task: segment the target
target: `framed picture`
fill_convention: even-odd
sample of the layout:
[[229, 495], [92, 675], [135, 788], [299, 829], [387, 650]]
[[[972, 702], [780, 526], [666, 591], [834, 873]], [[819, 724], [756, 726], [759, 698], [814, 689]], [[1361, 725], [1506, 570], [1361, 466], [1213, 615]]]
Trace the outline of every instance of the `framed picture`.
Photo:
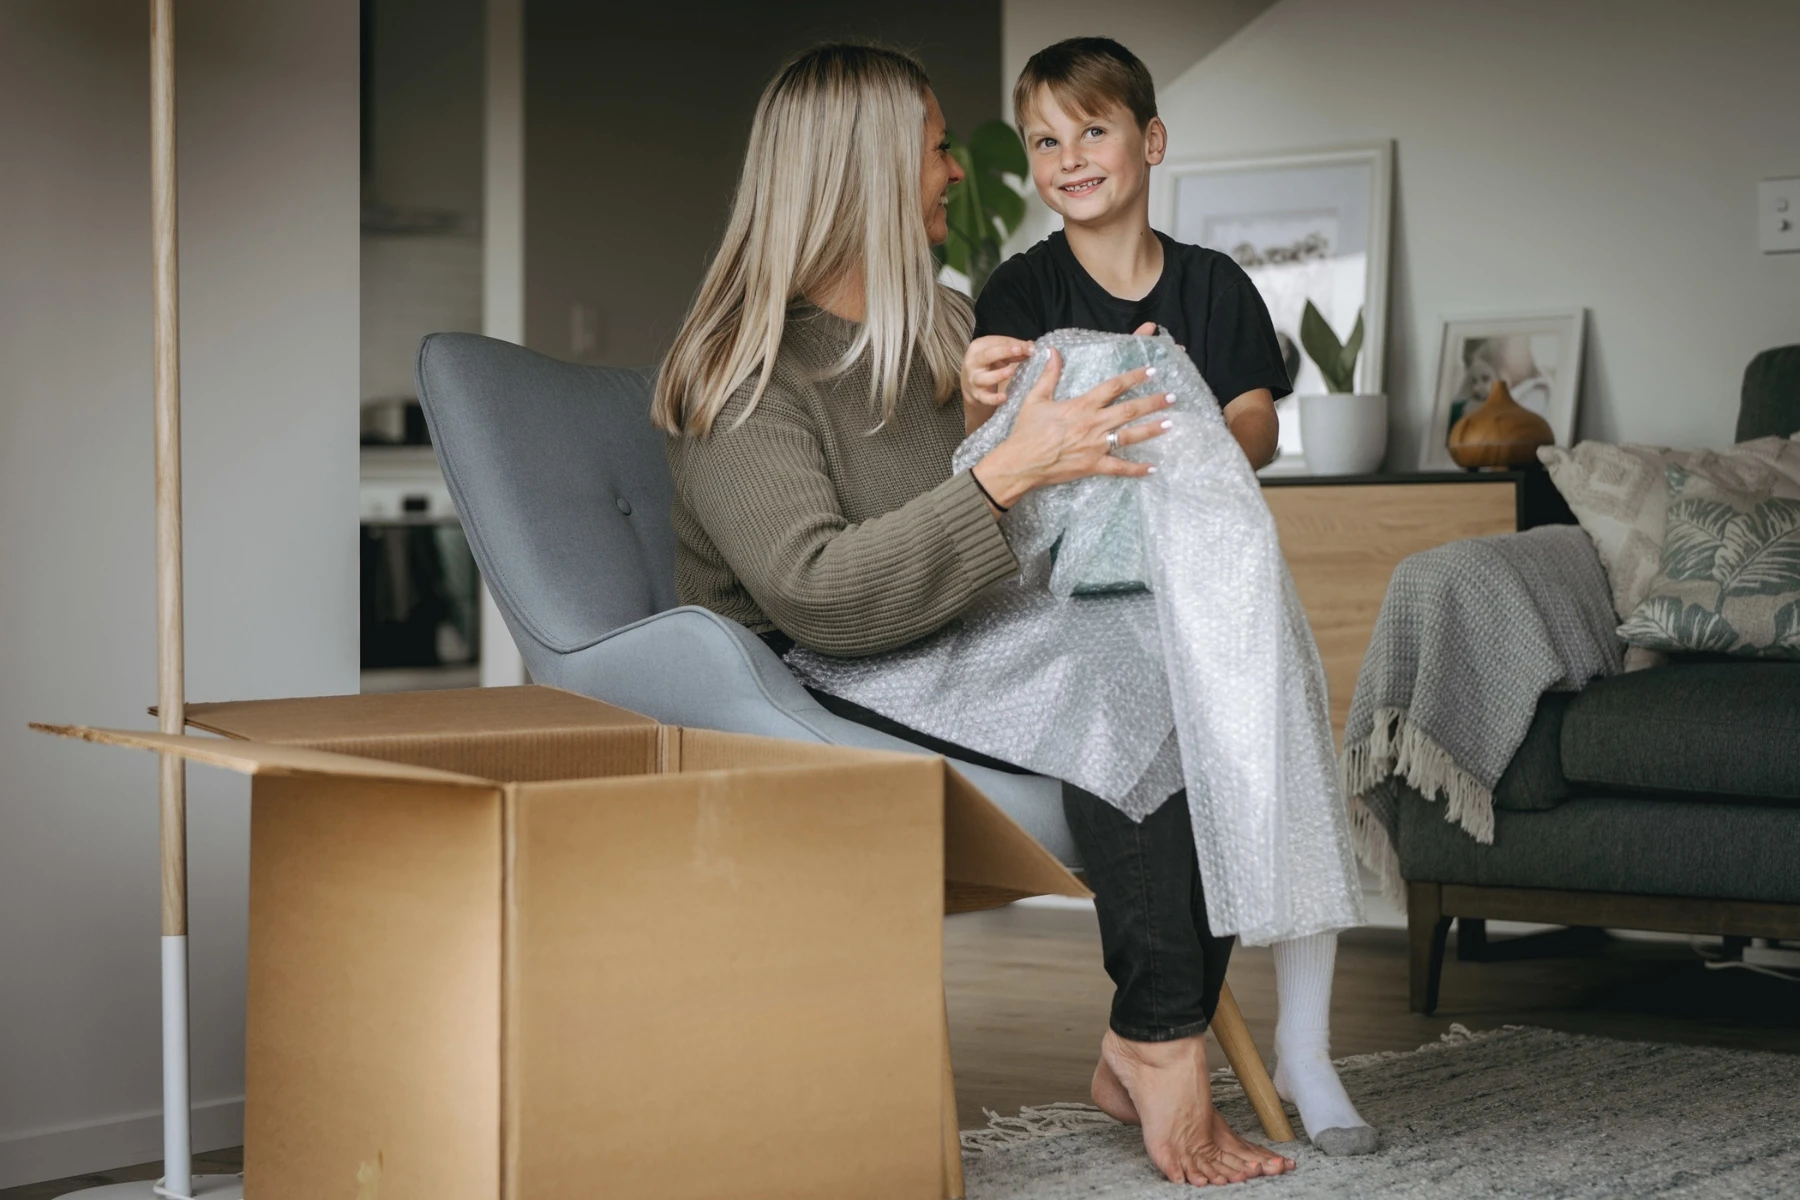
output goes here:
[[[1392, 156], [1389, 142], [1274, 156], [1166, 163], [1159, 170], [1154, 198], [1157, 224], [1178, 240], [1229, 253], [1249, 275], [1264, 300], [1277, 332], [1296, 395], [1327, 391], [1319, 371], [1300, 348], [1299, 322], [1309, 299], [1342, 340], [1348, 337], [1360, 312], [1364, 323], [1363, 350], [1354, 373], [1357, 392], [1383, 392]], [[1292, 396], [1280, 402], [1280, 451], [1269, 472], [1304, 471], [1297, 408]]]
[[1457, 470], [1447, 451], [1448, 433], [1466, 411], [1484, 402], [1496, 381], [1503, 379], [1516, 402], [1548, 420], [1558, 446], [1570, 445], [1574, 431], [1583, 346], [1585, 308], [1549, 312], [1445, 319], [1438, 360], [1431, 427], [1421, 452], [1421, 470]]

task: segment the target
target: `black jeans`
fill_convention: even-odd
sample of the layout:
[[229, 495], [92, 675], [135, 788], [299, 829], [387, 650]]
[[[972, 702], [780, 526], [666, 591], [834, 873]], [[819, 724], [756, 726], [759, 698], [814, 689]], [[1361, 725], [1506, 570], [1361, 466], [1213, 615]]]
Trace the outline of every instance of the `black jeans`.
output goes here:
[[[1148, 1042], [1167, 1041], [1204, 1033], [1216, 1010], [1234, 940], [1210, 932], [1185, 790], [1176, 793], [1139, 824], [1096, 796], [1064, 781], [1063, 809], [1084, 865], [1084, 880], [1095, 894], [1105, 967], [1116, 986], [1109, 1025], [1122, 1039]], [[808, 689], [832, 713], [911, 742], [939, 754], [1011, 773], [1028, 773], [1018, 767], [918, 732], [846, 700]]]

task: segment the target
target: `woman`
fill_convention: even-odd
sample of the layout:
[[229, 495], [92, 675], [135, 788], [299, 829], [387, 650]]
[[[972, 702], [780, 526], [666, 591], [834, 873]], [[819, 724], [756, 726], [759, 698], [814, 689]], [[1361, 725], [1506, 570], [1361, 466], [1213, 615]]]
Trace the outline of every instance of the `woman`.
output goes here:
[[[940, 108], [918, 63], [885, 49], [833, 44], [805, 53], [777, 75], [760, 100], [733, 212], [723, 242], [658, 378], [653, 417], [670, 436], [679, 597], [739, 621], [781, 649], [797, 643], [830, 655], [868, 655], [899, 647], [942, 628], [985, 587], [1018, 571], [996, 517], [1029, 490], [1096, 474], [1143, 475], [1148, 469], [1109, 453], [1162, 432], [1148, 417], [1169, 403], [1162, 395], [1111, 405], [1148, 374], [1130, 371], [1071, 401], [1051, 401], [1059, 367], [1053, 360], [1005, 440], [969, 471], [951, 475], [951, 454], [966, 432], [957, 378], [973, 320], [965, 300], [937, 285], [929, 246], [947, 237], [946, 189], [963, 175], [950, 153]], [[1170, 1180], [1219, 1184], [1292, 1169], [1292, 1161], [1238, 1139], [1209, 1102], [1203, 1033], [1216, 1005], [1231, 944], [1208, 931], [1185, 796], [1179, 793], [1139, 825], [1094, 796], [1065, 787], [1065, 809], [1098, 903], [1107, 968], [1118, 987], [1094, 1082], [1096, 1100], [1114, 1114], [1141, 1120], [1148, 1154]], [[982, 760], [823, 695], [832, 710], [966, 760]]]

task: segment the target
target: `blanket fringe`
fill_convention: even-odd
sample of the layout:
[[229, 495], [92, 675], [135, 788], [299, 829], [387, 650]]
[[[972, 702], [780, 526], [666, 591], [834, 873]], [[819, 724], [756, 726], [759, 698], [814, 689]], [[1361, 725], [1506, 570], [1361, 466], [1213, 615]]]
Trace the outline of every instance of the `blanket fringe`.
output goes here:
[[1377, 876], [1384, 896], [1397, 906], [1401, 912], [1405, 912], [1407, 903], [1405, 882], [1401, 874], [1398, 856], [1386, 829], [1359, 794], [1350, 799], [1348, 812], [1350, 834], [1354, 851], [1359, 861]]
[[[1448, 753], [1410, 721], [1406, 709], [1386, 708], [1375, 711], [1372, 731], [1365, 739], [1346, 747], [1340, 758], [1340, 775], [1347, 795], [1352, 798], [1352, 829], [1360, 859], [1383, 878], [1384, 889], [1391, 888], [1389, 879], [1398, 879], [1397, 863], [1387, 864], [1394, 852], [1385, 831], [1360, 802], [1373, 788], [1392, 775], [1399, 775], [1429, 800], [1442, 799], [1446, 804], [1446, 820], [1458, 825], [1481, 845], [1493, 843], [1495, 825], [1492, 790], [1458, 766]], [[1356, 818], [1359, 807], [1364, 815], [1359, 835]]]

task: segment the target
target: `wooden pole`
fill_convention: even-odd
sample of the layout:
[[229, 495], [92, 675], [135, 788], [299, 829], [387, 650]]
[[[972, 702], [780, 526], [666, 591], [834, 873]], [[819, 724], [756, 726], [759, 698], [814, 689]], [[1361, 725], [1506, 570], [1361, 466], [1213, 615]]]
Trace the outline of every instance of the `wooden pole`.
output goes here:
[[[163, 733], [181, 734], [184, 727], [184, 657], [182, 550], [176, 153], [172, 0], [151, 0], [151, 116], [153, 283], [153, 367], [155, 462], [155, 518], [159, 727]], [[162, 757], [160, 797], [162, 887], [161, 926], [164, 936], [183, 936], [187, 931], [185, 840], [185, 773], [182, 759], [171, 755]]]
[[[174, 49], [172, 0], [150, 0], [150, 64], [155, 522], [159, 728], [165, 733], [182, 734], [185, 723], [179, 354], [179, 301]], [[188, 1026], [185, 761], [170, 754], [161, 758], [159, 779], [162, 979], [164, 1176], [159, 1194], [186, 1198], [192, 1186]]]

